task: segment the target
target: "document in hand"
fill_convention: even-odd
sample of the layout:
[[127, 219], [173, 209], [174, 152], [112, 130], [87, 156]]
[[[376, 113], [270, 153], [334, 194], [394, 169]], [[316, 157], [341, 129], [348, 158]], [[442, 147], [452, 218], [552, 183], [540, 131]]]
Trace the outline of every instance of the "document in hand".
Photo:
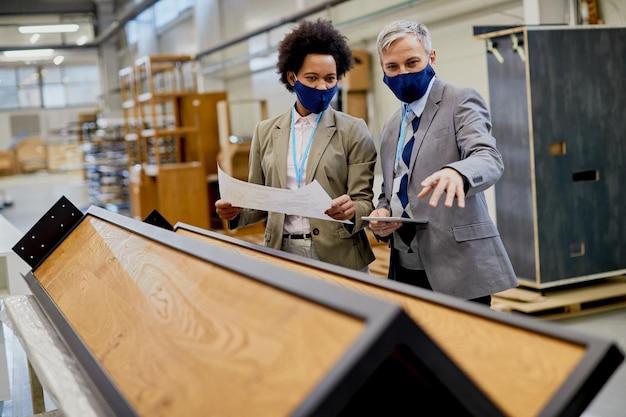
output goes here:
[[[333, 221], [337, 221], [324, 213], [331, 205], [332, 200], [319, 183], [315, 180], [296, 190], [291, 190], [272, 187], [268, 187], [239, 180], [228, 175], [218, 165], [218, 180], [221, 199], [230, 203], [234, 206], [287, 214]], [[352, 222], [346, 220], [340, 222], [351, 224]]]

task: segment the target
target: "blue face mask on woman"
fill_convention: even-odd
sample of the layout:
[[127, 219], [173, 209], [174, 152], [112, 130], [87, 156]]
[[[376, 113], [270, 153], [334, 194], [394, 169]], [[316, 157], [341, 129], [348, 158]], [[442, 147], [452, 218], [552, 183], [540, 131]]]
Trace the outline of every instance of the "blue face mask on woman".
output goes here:
[[300, 103], [308, 110], [313, 113], [320, 113], [327, 109], [338, 88], [338, 85], [326, 90], [321, 90], [307, 86], [296, 80], [296, 81], [293, 87]]
[[435, 70], [428, 64], [422, 71], [397, 75], [393, 77], [388, 77], [385, 73], [383, 80], [385, 84], [389, 87], [398, 99], [405, 103], [411, 103], [419, 99], [425, 94], [432, 79], [435, 75]]

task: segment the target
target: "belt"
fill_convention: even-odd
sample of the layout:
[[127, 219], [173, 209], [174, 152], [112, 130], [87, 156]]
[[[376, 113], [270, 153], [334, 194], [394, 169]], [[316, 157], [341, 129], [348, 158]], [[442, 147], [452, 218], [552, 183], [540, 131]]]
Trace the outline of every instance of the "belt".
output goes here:
[[313, 236], [309, 233], [305, 234], [283, 234], [283, 239], [311, 239], [312, 237]]

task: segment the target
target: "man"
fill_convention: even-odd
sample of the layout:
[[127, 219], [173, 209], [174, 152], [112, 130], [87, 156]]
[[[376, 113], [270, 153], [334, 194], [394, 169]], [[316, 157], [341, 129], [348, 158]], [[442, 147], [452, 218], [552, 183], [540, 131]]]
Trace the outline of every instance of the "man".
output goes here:
[[396, 21], [383, 28], [378, 37], [377, 46], [385, 83], [401, 102], [401, 108], [388, 119], [383, 128], [380, 152], [384, 185], [377, 206], [370, 217], [404, 217], [403, 221], [370, 221], [371, 230], [383, 240], [390, 240], [391, 254], [389, 278], [487, 305], [491, 304], [491, 294], [517, 286], [517, 279], [498, 232], [489, 215], [483, 192], [499, 180], [504, 168], [494, 138], [490, 135], [491, 121], [485, 102], [475, 90], [448, 84], [436, 77], [434, 69], [436, 57], [427, 27], [415, 21]]

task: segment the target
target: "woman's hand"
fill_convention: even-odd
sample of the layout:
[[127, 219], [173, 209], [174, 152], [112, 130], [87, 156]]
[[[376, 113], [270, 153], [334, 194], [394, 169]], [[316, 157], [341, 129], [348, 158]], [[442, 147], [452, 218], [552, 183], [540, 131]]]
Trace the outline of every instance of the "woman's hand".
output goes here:
[[222, 199], [216, 201], [215, 205], [217, 213], [220, 219], [228, 221], [233, 219], [243, 211], [243, 208], [239, 207], [235, 207], [231, 205], [231, 203], [220, 200]]
[[350, 220], [354, 217], [355, 213], [354, 204], [349, 195], [345, 194], [331, 201], [331, 208], [325, 211], [325, 213], [334, 219], [340, 221], [346, 220]]

